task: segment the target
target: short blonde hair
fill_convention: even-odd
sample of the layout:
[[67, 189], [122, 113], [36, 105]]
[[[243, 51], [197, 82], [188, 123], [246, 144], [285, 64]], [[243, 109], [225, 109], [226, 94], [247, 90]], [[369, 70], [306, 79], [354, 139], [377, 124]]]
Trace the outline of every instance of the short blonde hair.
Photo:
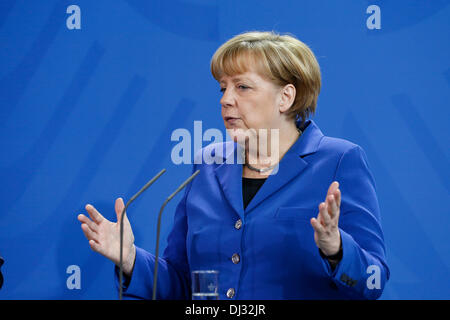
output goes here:
[[252, 31], [237, 35], [219, 47], [211, 59], [211, 71], [214, 78], [219, 81], [223, 75], [231, 76], [244, 73], [255, 67], [257, 73], [280, 86], [291, 84], [296, 87], [296, 97], [287, 115], [293, 119], [301, 119], [303, 124], [306, 118], [315, 112], [321, 85], [320, 67], [311, 49], [305, 44], [289, 34], [281, 35], [274, 32], [266, 32]]

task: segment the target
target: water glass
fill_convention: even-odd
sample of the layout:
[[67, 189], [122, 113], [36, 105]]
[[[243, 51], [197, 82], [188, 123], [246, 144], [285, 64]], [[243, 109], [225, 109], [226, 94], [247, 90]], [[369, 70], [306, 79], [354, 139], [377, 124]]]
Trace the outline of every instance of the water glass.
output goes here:
[[197, 270], [192, 272], [192, 300], [218, 300], [219, 296], [218, 291], [218, 278], [219, 272], [215, 270]]

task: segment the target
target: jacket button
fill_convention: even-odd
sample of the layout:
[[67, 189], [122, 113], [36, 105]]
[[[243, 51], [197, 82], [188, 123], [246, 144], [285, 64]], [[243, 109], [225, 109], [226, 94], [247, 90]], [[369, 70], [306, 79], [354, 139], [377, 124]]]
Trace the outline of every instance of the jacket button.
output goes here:
[[240, 262], [240, 258], [239, 254], [236, 253], [232, 255], [232, 261], [234, 264], [238, 264]]
[[240, 219], [236, 221], [235, 225], [235, 229], [239, 230], [242, 226], [242, 220]]
[[230, 288], [230, 290], [229, 288], [226, 294], [229, 299], [233, 298], [235, 294], [235, 292], [234, 288]]

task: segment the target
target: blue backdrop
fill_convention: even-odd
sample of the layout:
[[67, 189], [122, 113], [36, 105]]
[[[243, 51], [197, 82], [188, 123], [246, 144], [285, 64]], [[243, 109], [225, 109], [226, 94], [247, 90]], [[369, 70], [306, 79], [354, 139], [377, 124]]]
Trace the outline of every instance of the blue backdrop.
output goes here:
[[[177, 0], [164, 1], [130, 0], [62, 1], [0, 0], [0, 169], [1, 188], [0, 237], [0, 254], [6, 261], [2, 269], [6, 281], [0, 292], [0, 299], [117, 299], [113, 278], [113, 264], [90, 249], [76, 217], [91, 202], [109, 219], [115, 220], [114, 199], [120, 196], [127, 200], [150, 178], [164, 167], [169, 171], [128, 210], [138, 245], [154, 253], [157, 214], [164, 199], [191, 171], [190, 165], [174, 165], [170, 156], [175, 143], [169, 138], [175, 128], [187, 128], [192, 134], [195, 120], [203, 120], [203, 130], [222, 127], [219, 86], [210, 74], [209, 61], [218, 46], [236, 34], [251, 30], [272, 30], [292, 33], [312, 48], [321, 66], [323, 84], [315, 120], [325, 134], [350, 140], [362, 146], [367, 154], [377, 185], [391, 275], [382, 299], [450, 299], [450, 169], [449, 101], [450, 5], [445, 0], [361, 1]], [[166, 207], [163, 218], [161, 250], [165, 247], [179, 195]], [[80, 289], [67, 288], [68, 266], [77, 265], [81, 273]], [[70, 9], [75, 4], [80, 11]]]

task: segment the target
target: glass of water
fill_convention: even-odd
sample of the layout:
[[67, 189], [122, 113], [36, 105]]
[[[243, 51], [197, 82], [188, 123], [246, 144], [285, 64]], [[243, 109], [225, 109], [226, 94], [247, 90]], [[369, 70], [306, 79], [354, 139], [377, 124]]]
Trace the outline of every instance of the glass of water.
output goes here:
[[215, 270], [197, 270], [192, 272], [192, 300], [218, 300], [219, 297], [218, 292], [218, 278], [219, 272]]

